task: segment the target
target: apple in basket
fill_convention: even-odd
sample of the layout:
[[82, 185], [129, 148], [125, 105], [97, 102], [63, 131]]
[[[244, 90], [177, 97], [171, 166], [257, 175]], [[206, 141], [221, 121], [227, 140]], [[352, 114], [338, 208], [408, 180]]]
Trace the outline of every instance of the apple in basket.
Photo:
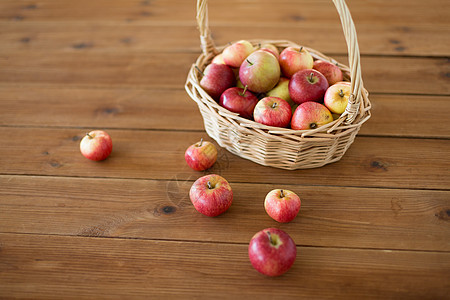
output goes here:
[[220, 99], [219, 104], [232, 112], [239, 113], [240, 116], [249, 119], [253, 118], [253, 112], [255, 107], [259, 100], [255, 95], [248, 91], [245, 85], [244, 89], [237, 87], [232, 87], [228, 89], [221, 95]]
[[200, 141], [188, 147], [185, 153], [185, 160], [188, 165], [193, 169], [197, 171], [202, 171], [207, 169], [213, 166], [217, 159], [218, 153], [217, 149], [212, 143], [207, 141], [203, 141], [203, 137]]
[[267, 43], [260, 45], [260, 50], [266, 51], [273, 54], [278, 60], [279, 58], [279, 51], [277, 47], [272, 44], [268, 43]]
[[291, 124], [291, 128], [295, 130], [302, 130], [315, 129], [319, 127], [329, 123], [333, 121], [333, 117], [330, 111], [323, 105], [319, 103], [315, 102], [306, 102], [299, 105], [295, 111], [292, 117]]
[[248, 253], [251, 264], [259, 272], [268, 276], [280, 276], [289, 270], [295, 262], [297, 253], [296, 245], [292, 238], [284, 230], [273, 228], [267, 228], [256, 233], [251, 239], [248, 249]]
[[309, 101], [315, 101], [319, 102], [323, 100], [324, 95], [329, 85], [325, 77], [321, 73], [316, 70], [310, 69], [305, 69], [297, 72], [293, 75], [289, 82], [289, 93], [292, 100], [296, 103], [300, 104]]
[[324, 104], [332, 113], [341, 115], [346, 109], [351, 92], [351, 86], [350, 82], [338, 82], [328, 88], [324, 96]]
[[276, 97], [263, 97], [256, 105], [253, 114], [255, 122], [270, 126], [281, 127], [286, 127], [289, 125], [292, 115], [291, 106], [284, 100], [280, 98]]
[[229, 66], [233, 68], [239, 68], [242, 63], [251, 53], [255, 51], [255, 49], [252, 44], [248, 41], [244, 40], [239, 41], [234, 43], [228, 46], [223, 50], [222, 55], [223, 61]]
[[330, 86], [338, 82], [343, 81], [343, 74], [340, 68], [336, 65], [332, 63], [326, 61], [320, 60], [316, 60], [313, 65], [313, 69], [317, 70], [325, 76]]
[[83, 156], [91, 160], [96, 161], [100, 161], [105, 159], [109, 156], [112, 151], [112, 140], [108, 133], [104, 131], [100, 130], [95, 130], [86, 134], [83, 138], [80, 143], [80, 150]]
[[200, 85], [211, 97], [217, 101], [225, 90], [235, 85], [236, 83], [235, 75], [231, 68], [224, 64], [217, 64], [213, 63], [208, 65], [202, 73], [203, 77], [200, 81]]
[[299, 196], [295, 193], [289, 190], [281, 189], [274, 189], [266, 195], [264, 203], [264, 207], [268, 215], [273, 219], [278, 222], [282, 223], [286, 223], [292, 221], [297, 215], [300, 209], [301, 203]]
[[279, 62], [281, 69], [282, 73], [285, 77], [290, 78], [297, 72], [304, 69], [313, 69], [313, 59], [309, 52], [303, 47], [298, 48], [290, 47], [286, 47], [280, 54], [279, 58]]
[[280, 66], [275, 56], [267, 51], [257, 50], [248, 56], [241, 65], [239, 71], [239, 78], [243, 85], [247, 85], [249, 90], [256, 93], [262, 93], [267, 92], [273, 88], [278, 83], [280, 76]]
[[215, 174], [210, 174], [199, 178], [192, 185], [189, 193], [190, 199], [196, 210], [204, 215], [212, 217], [217, 216], [228, 210], [232, 203], [233, 197], [233, 193], [231, 187], [225, 178]]
[[292, 100], [289, 94], [289, 87], [288, 89], [289, 83], [289, 79], [285, 77], [280, 77], [279, 81], [275, 87], [271, 90], [266, 93], [266, 96], [274, 97], [278, 97], [281, 98], [286, 101], [290, 104], [292, 108], [296, 105]]

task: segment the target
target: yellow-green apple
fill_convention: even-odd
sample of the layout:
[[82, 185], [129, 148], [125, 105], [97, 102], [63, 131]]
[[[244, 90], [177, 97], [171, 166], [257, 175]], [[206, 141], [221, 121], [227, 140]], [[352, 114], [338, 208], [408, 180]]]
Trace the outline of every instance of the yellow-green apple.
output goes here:
[[221, 53], [217, 55], [216, 55], [211, 62], [211, 63], [220, 64], [225, 64], [225, 62], [224, 62], [222, 53]]
[[340, 68], [336, 65], [332, 63], [326, 61], [320, 60], [316, 60], [313, 65], [313, 69], [317, 70], [325, 76], [330, 86], [334, 84], [343, 80], [343, 74]]
[[230, 185], [224, 177], [214, 174], [209, 174], [197, 179], [191, 187], [189, 194], [190, 199], [196, 210], [204, 215], [212, 217], [218, 216], [228, 210], [232, 203], [233, 197], [233, 193]]
[[329, 123], [333, 121], [332, 113], [323, 105], [319, 103], [315, 102], [306, 102], [299, 105], [295, 111], [292, 117], [291, 124], [291, 128], [295, 130], [300, 130], [315, 129], [319, 127]]
[[295, 104], [292, 100], [289, 94], [289, 87], [288, 89], [289, 83], [289, 79], [285, 77], [280, 77], [279, 81], [275, 87], [266, 93], [266, 96], [274, 97], [278, 97], [281, 98], [286, 101], [293, 107]]
[[277, 47], [272, 44], [268, 43], [267, 43], [260, 45], [260, 50], [267, 51], [271, 53], [278, 59], [279, 59], [279, 51]]
[[232, 87], [223, 92], [220, 98], [219, 104], [232, 112], [238, 113], [241, 116], [250, 120], [253, 116], [253, 112], [255, 107], [259, 100], [254, 94], [247, 90], [247, 87], [244, 87], [244, 89], [237, 87]]
[[86, 134], [83, 138], [80, 143], [80, 150], [83, 156], [91, 160], [96, 161], [100, 161], [105, 159], [111, 154], [112, 150], [112, 140], [108, 133], [104, 131], [100, 130], [95, 130]]
[[259, 123], [270, 126], [281, 127], [286, 127], [289, 125], [292, 115], [291, 107], [286, 101], [280, 98], [276, 97], [263, 97], [256, 105], [253, 114], [254, 120]]
[[248, 41], [244, 40], [240, 40], [228, 46], [223, 50], [222, 55], [224, 62], [231, 67], [236, 68], [240, 67], [242, 63], [251, 53], [255, 51], [255, 49], [252, 44]]
[[226, 65], [222, 64], [209, 64], [202, 73], [203, 77], [200, 81], [200, 85], [211, 97], [217, 101], [225, 90], [235, 85], [236, 83], [235, 75], [230, 67]]
[[324, 96], [324, 104], [332, 113], [341, 115], [346, 109], [351, 92], [351, 86], [350, 82], [338, 82], [328, 88]]
[[313, 59], [310, 53], [303, 47], [298, 48], [290, 47], [286, 47], [280, 54], [279, 58], [279, 62], [281, 69], [282, 73], [285, 77], [290, 78], [297, 72], [304, 69], [313, 69]]
[[300, 209], [301, 203], [299, 196], [295, 193], [289, 190], [281, 189], [274, 189], [267, 194], [265, 198], [264, 205], [266, 211], [269, 216], [275, 220], [281, 223], [286, 223], [292, 221], [297, 215]]
[[309, 101], [315, 101], [319, 102], [323, 100], [324, 95], [328, 87], [328, 83], [325, 77], [321, 73], [316, 70], [310, 69], [305, 69], [297, 72], [292, 76], [289, 82], [289, 93], [291, 98], [295, 103], [300, 104]]
[[274, 55], [266, 51], [258, 50], [248, 56], [241, 65], [239, 71], [239, 78], [242, 84], [246, 85], [250, 91], [257, 93], [263, 93], [270, 90], [278, 83], [280, 76], [280, 67], [278, 61]]
[[275, 228], [267, 228], [256, 233], [251, 239], [249, 244], [248, 253], [251, 264], [258, 272], [268, 276], [280, 276], [289, 270], [295, 262], [297, 254], [296, 244], [290, 236], [283, 230]]
[[188, 165], [193, 169], [198, 171], [202, 171], [207, 169], [213, 166], [217, 159], [218, 153], [217, 149], [212, 143], [207, 141], [203, 141], [203, 137], [200, 141], [188, 147], [185, 152], [185, 159]]

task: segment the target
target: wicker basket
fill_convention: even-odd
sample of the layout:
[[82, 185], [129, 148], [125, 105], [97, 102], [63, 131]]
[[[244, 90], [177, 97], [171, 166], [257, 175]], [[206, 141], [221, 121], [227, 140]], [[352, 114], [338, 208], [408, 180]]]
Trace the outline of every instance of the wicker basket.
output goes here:
[[[347, 6], [343, 0], [333, 0], [340, 17], [348, 49], [349, 63], [348, 67], [313, 49], [305, 47], [315, 59], [320, 59], [336, 63], [344, 73], [344, 80], [351, 82], [351, 88], [352, 92], [345, 112], [337, 119], [330, 123], [312, 130], [296, 130], [285, 128], [266, 126], [244, 118], [222, 107], [207, 94], [199, 85], [201, 75], [195, 66], [202, 70], [210, 63], [214, 56], [221, 52], [225, 46], [216, 47], [211, 37], [208, 22], [207, 0], [197, 0], [197, 20], [199, 27], [202, 53], [190, 69], [185, 87], [188, 94], [197, 103], [203, 118], [207, 134], [212, 138], [222, 147], [234, 154], [262, 165], [291, 170], [320, 167], [339, 160], [353, 142], [362, 124], [370, 118], [370, 102], [368, 98], [368, 92], [364, 89], [361, 74], [360, 57], [355, 28]], [[281, 50], [289, 46], [300, 47], [291, 41], [265, 40], [259, 40], [250, 40], [254, 45], [266, 43], [274, 44]]]

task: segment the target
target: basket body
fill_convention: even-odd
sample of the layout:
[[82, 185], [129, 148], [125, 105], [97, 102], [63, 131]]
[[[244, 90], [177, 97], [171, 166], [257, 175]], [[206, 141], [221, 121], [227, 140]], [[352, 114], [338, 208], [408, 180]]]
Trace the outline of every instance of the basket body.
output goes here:
[[[207, 22], [207, 16], [205, 12], [206, 0], [198, 0], [199, 15], [197, 17], [200, 27], [203, 52], [192, 66], [188, 75], [185, 88], [190, 97], [197, 103], [204, 122], [206, 133], [222, 147], [234, 154], [262, 165], [289, 170], [320, 167], [333, 162], [340, 160], [354, 140], [362, 124], [370, 118], [370, 103], [367, 90], [363, 88], [359, 60], [359, 52], [356, 41], [356, 32], [350, 37], [346, 36], [349, 47], [350, 68], [315, 50], [305, 47], [315, 60], [319, 59], [329, 61], [338, 65], [344, 74], [344, 80], [351, 82], [352, 91], [346, 111], [337, 119], [330, 123], [313, 130], [296, 130], [267, 126], [245, 119], [221, 106], [206, 93], [200, 86], [201, 74], [197, 69], [204, 70], [214, 57], [226, 46], [216, 47], [210, 38], [208, 27], [202, 28]], [[275, 45], [281, 51], [288, 46], [301, 47], [291, 41], [249, 40], [254, 45], [269, 43]], [[348, 20], [341, 15], [344, 30]], [[335, 2], [339, 12], [338, 4], [342, 4], [344, 0]], [[350, 28], [354, 30], [352, 21]]]

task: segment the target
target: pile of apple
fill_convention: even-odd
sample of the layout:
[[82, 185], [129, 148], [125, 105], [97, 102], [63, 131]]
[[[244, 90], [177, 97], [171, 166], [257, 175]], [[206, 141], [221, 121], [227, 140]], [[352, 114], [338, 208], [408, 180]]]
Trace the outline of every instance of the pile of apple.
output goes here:
[[241, 40], [226, 47], [223, 52], [214, 57], [212, 61], [202, 72], [200, 86], [216, 101], [225, 108], [243, 117], [265, 125], [289, 128], [300, 130], [314, 129], [331, 122], [338, 117], [345, 111], [351, 91], [350, 82], [343, 81], [343, 74], [339, 67], [333, 63], [321, 60], [314, 60], [310, 53], [303, 47], [296, 48], [288, 47], [279, 52], [278, 48], [271, 44], [265, 44], [255, 47], [248, 41]]
[[[278, 276], [283, 274], [291, 268], [295, 261], [297, 252], [295, 243], [288, 233], [280, 229], [274, 228], [267, 228], [258, 232], [251, 238], [248, 249], [248, 253], [251, 264], [256, 270], [265, 275], [272, 276]], [[224, 213], [230, 208], [233, 200], [233, 192], [231, 187], [227, 180], [221, 176], [216, 174], [208, 174], [197, 179], [191, 187], [189, 194], [190, 199], [195, 209], [202, 214], [209, 217], [215, 217]], [[274, 189], [267, 194], [264, 201], [264, 207], [267, 214], [273, 219], [281, 223], [286, 223], [292, 221], [297, 215], [300, 209], [301, 203], [299, 196], [290, 190], [282, 189]], [[203, 171], [213, 166], [217, 159], [218, 152], [213, 143], [203, 140], [190, 146], [185, 150], [185, 159], [188, 165], [193, 169], [197, 171]]]

